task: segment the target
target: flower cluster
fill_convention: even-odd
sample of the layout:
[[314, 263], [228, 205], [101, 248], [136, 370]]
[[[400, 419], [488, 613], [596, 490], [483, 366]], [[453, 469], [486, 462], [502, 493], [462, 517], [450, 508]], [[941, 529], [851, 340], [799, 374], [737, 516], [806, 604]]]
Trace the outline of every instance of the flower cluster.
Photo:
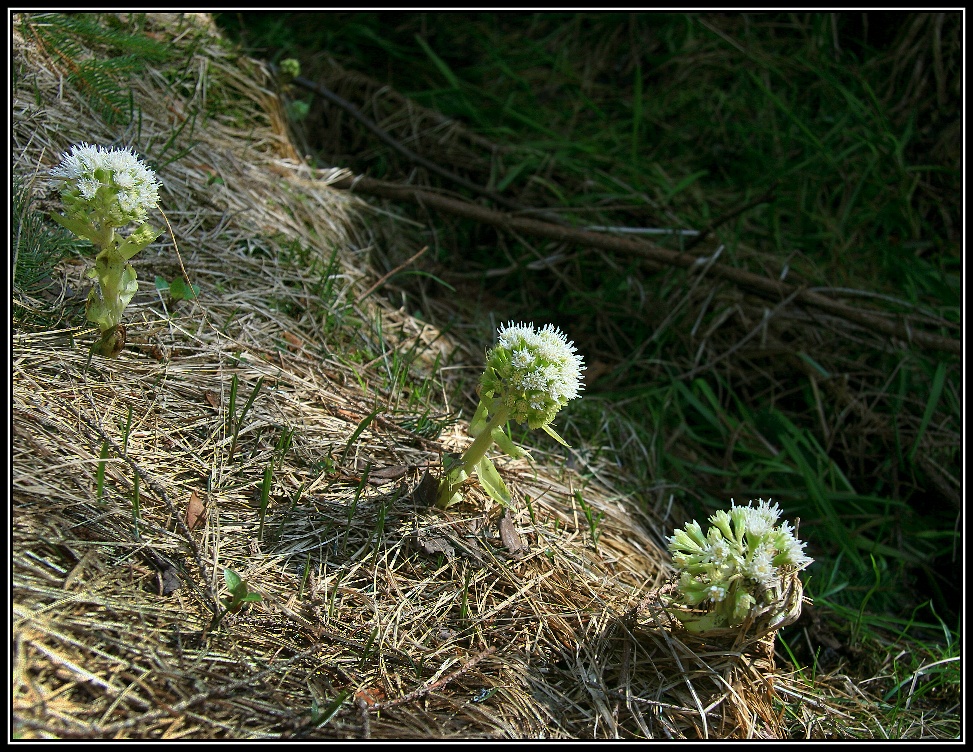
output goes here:
[[62, 191], [62, 197], [69, 214], [75, 209], [83, 209], [95, 223], [118, 228], [131, 224], [144, 222], [148, 212], [158, 206], [158, 190], [161, 186], [154, 173], [129, 148], [114, 149], [82, 143], [71, 147], [70, 153], [64, 154], [58, 166], [51, 170], [51, 176], [65, 181]]
[[[162, 234], [147, 224], [147, 213], [158, 206], [160, 183], [153, 172], [129, 148], [113, 149], [81, 143], [73, 147], [50, 172], [51, 177], [63, 181], [61, 193], [66, 213], [52, 216], [57, 222], [80, 237], [91, 241], [99, 250], [89, 277], [99, 282], [88, 296], [86, 311], [88, 320], [100, 326], [101, 338], [93, 347], [93, 352], [115, 358], [124, 345], [125, 332], [121, 322], [123, 311], [138, 290], [135, 271], [128, 260]], [[126, 237], [119, 236], [116, 230], [135, 224], [135, 229]]]
[[549, 324], [538, 330], [531, 325], [510, 323], [499, 330], [498, 344], [488, 352], [486, 370], [481, 380], [481, 396], [493, 400], [497, 410], [502, 409], [509, 411], [510, 418], [535, 429], [549, 424], [568, 401], [578, 397], [582, 387], [581, 372], [585, 367], [574, 346], [558, 328]]
[[712, 605], [706, 626], [735, 626], [741, 624], [755, 606], [764, 605], [765, 595], [777, 585], [785, 572], [802, 570], [814, 561], [804, 554], [805, 543], [796, 538], [794, 528], [786, 521], [777, 524], [780, 513], [779, 506], [759, 498], [757, 506], [738, 506], [733, 502], [729, 511], [720, 510], [708, 519], [712, 526], [705, 533], [695, 520], [669, 538], [669, 547], [675, 566], [680, 570], [678, 589], [683, 605], [693, 607]]
[[495, 442], [506, 454], [515, 457], [523, 456], [524, 452], [513, 443], [502, 427], [510, 420], [526, 424], [531, 428], [541, 428], [561, 443], [565, 443], [550, 426], [557, 413], [569, 400], [577, 398], [582, 388], [581, 372], [585, 367], [572, 342], [556, 327], [549, 324], [537, 330], [531, 324], [515, 324], [511, 322], [498, 330], [498, 344], [487, 353], [487, 363], [480, 387], [480, 402], [470, 426], [474, 441], [459, 460], [448, 467], [440, 483], [437, 505], [444, 508], [461, 500], [460, 485], [475, 471], [487, 493], [500, 503], [508, 503], [510, 497], [492, 462], [484, 455]]

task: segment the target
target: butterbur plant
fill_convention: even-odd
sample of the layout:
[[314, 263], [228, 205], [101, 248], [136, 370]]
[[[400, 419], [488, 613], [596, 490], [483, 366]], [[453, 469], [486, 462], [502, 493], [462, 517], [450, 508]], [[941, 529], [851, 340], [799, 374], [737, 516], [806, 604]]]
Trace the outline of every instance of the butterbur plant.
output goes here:
[[[161, 185], [155, 174], [128, 148], [119, 149], [81, 144], [72, 146], [49, 175], [62, 181], [61, 195], [65, 210], [63, 215], [52, 214], [52, 218], [74, 234], [92, 242], [97, 250], [94, 267], [87, 275], [98, 282], [90, 291], [86, 305], [86, 314], [89, 321], [99, 326], [101, 337], [92, 347], [92, 352], [108, 357], [116, 357], [124, 346], [125, 329], [121, 322], [124, 311], [138, 289], [135, 271], [129, 260], [162, 234], [147, 223], [148, 212], [158, 207], [158, 190]], [[118, 231], [130, 226], [134, 227], [126, 237]]]
[[679, 575], [673, 594], [674, 614], [693, 632], [740, 626], [755, 609], [773, 605], [785, 592], [784, 579], [807, 567], [813, 560], [804, 554], [805, 543], [797, 539], [795, 530], [786, 520], [778, 524], [780, 508], [760, 498], [757, 505], [739, 506], [732, 502], [730, 511], [720, 510], [708, 519], [712, 526], [705, 532], [695, 520], [669, 537], [669, 548]]
[[495, 467], [486, 454], [494, 444], [507, 455], [516, 458], [525, 456], [526, 452], [515, 445], [503, 428], [510, 421], [542, 429], [563, 445], [568, 446], [550, 425], [558, 412], [569, 400], [577, 398], [583, 387], [581, 373], [585, 367], [574, 346], [558, 328], [549, 324], [537, 330], [531, 324], [511, 324], [499, 328], [498, 344], [488, 351], [486, 367], [480, 382], [480, 401], [470, 425], [473, 442], [458, 460], [447, 461], [438, 491], [437, 506], [444, 509], [462, 500], [460, 485], [475, 472], [484, 490], [495, 500], [503, 504], [509, 503], [510, 496]]

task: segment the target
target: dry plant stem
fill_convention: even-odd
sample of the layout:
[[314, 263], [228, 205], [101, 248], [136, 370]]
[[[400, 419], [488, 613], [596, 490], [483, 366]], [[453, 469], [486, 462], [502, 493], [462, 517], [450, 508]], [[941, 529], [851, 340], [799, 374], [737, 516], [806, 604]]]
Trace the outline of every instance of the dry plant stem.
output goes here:
[[779, 180], [774, 182], [771, 186], [763, 195], [732, 210], [714, 220], [703, 229], [698, 235], [687, 242], [684, 247], [684, 251], [689, 251], [704, 241], [717, 228], [723, 225], [752, 208], [764, 203], [768, 203], [774, 201], [774, 196]]
[[362, 731], [361, 735], [363, 739], [369, 739], [371, 736], [371, 732], [369, 719], [367, 702], [361, 697], [357, 697], [355, 701], [361, 721], [362, 727]]
[[[411, 187], [359, 176], [339, 180], [331, 184], [335, 187], [396, 200], [412, 200], [433, 208], [507, 230], [514, 230], [555, 240], [589, 246], [644, 259], [655, 270], [667, 267], [676, 267], [691, 270], [700, 265], [698, 256], [666, 249], [647, 241], [608, 235], [502, 213], [462, 200]], [[770, 300], [778, 301], [792, 294], [798, 303], [810, 306], [859, 325], [905, 341], [926, 349], [960, 353], [963, 345], [959, 340], [914, 329], [906, 322], [890, 321], [877, 312], [866, 312], [834, 301], [820, 294], [719, 263], [707, 264], [707, 271]]]
[[397, 273], [405, 268], [416, 260], [428, 250], [428, 246], [425, 246], [419, 251], [404, 262], [384, 275], [367, 289], [367, 290], [357, 297], [357, 302], [359, 303], [366, 298], [373, 292], [381, 286]]

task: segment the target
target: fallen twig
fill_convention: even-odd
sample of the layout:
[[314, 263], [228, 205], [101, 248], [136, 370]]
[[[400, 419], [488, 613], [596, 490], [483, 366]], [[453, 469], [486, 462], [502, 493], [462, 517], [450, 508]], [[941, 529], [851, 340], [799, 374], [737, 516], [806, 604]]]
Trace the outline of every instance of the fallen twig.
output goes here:
[[[386, 145], [416, 164], [454, 183], [489, 199], [495, 203], [513, 211], [528, 211], [528, 208], [464, 178], [417, 154], [399, 142], [365, 115], [354, 105], [333, 92], [323, 85], [300, 76], [289, 79], [295, 84], [318, 95], [347, 112]], [[550, 221], [557, 222], [564, 221], [554, 215], [546, 215]], [[279, 67], [269, 63], [270, 69], [279, 74]]]
[[432, 692], [443, 687], [471, 668], [484, 658], [495, 652], [496, 648], [492, 646], [474, 656], [465, 663], [460, 668], [431, 684], [413, 691], [396, 699], [385, 702], [375, 703], [367, 707], [371, 711], [382, 710], [411, 702]]
[[517, 231], [558, 241], [588, 246], [643, 259], [654, 271], [671, 266], [691, 270], [705, 266], [707, 272], [721, 277], [764, 298], [778, 303], [792, 296], [794, 302], [815, 308], [868, 329], [897, 338], [926, 349], [960, 353], [962, 344], [956, 339], [915, 329], [907, 320], [891, 321], [879, 311], [867, 311], [837, 302], [819, 293], [720, 263], [707, 263], [709, 258], [667, 249], [645, 240], [598, 233], [530, 218], [503, 213], [466, 201], [410, 186], [382, 181], [362, 176], [341, 179], [332, 183], [333, 187], [396, 200], [411, 200], [428, 207], [510, 231]]

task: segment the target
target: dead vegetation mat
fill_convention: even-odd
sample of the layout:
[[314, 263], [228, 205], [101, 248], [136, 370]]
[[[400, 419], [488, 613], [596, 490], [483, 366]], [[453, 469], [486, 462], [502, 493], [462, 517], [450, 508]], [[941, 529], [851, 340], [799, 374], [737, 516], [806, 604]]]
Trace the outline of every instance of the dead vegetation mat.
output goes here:
[[[646, 597], [670, 575], [663, 541], [672, 524], [615, 489], [609, 468], [582, 476], [543, 453], [501, 466], [517, 504], [507, 513], [472, 486], [463, 505], [444, 514], [430, 507], [429, 489], [443, 452], [464, 446], [466, 425], [450, 418], [451, 370], [480, 368], [482, 353], [370, 294], [380, 276], [369, 268], [366, 224], [376, 218], [359, 199], [328, 187], [343, 170], [310, 170], [295, 151], [268, 71], [225, 45], [206, 16], [158, 14], [146, 17], [142, 32], [177, 51], [129, 81], [137, 120], [109, 125], [82, 88], [68, 83], [69, 59], [34, 29], [44, 18], [14, 18], [13, 164], [40, 212], [58, 209], [56, 190], [43, 176], [73, 142], [131, 145], [158, 167], [169, 233], [134, 260], [142, 285], [126, 314], [129, 343], [116, 361], [88, 356], [94, 332], [83, 323], [84, 264], [69, 257], [56, 268], [62, 326], [52, 329], [15, 324], [12, 339], [12, 709], [14, 738], [108, 739], [491, 738], [781, 738], [801, 726], [808, 735], [832, 734], [851, 716], [775, 666], [772, 641], [709, 645], [685, 639], [671, 623], [645, 612]], [[200, 287], [198, 300], [173, 302], [153, 288], [152, 278], [182, 275]], [[224, 569], [235, 571], [262, 600], [227, 614]], [[51, 304], [14, 294], [15, 312]], [[595, 531], [586, 511], [603, 516]], [[94, 43], [83, 54], [104, 54]]]

